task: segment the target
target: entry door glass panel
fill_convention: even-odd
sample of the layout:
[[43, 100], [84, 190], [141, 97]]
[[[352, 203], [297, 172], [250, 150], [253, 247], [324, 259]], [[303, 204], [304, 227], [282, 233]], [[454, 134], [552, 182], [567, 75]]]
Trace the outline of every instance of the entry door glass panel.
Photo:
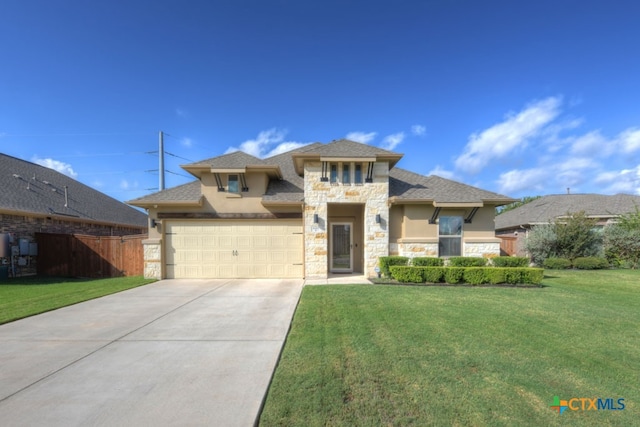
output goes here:
[[338, 272], [348, 272], [352, 271], [352, 224], [348, 223], [337, 223], [331, 225], [332, 236], [331, 247], [331, 270]]

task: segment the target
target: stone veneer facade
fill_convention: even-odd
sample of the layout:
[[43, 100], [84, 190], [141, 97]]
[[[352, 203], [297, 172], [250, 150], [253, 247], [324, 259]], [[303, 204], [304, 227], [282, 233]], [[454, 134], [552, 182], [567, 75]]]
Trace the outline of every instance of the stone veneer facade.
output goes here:
[[147, 239], [142, 241], [144, 252], [144, 278], [158, 279], [158, 280], [162, 279], [162, 240], [158, 238], [153, 239]]
[[[336, 203], [362, 204], [364, 208], [364, 255], [363, 274], [370, 277], [377, 275], [375, 270], [379, 257], [389, 255], [389, 239], [388, 226], [389, 210], [387, 202], [389, 191], [388, 176], [389, 170], [387, 161], [374, 163], [373, 182], [360, 184], [346, 184], [325, 182], [321, 181], [322, 173], [322, 167], [321, 162], [307, 161], [304, 166], [304, 199], [305, 205], [304, 214], [305, 278], [327, 278], [329, 271], [329, 250], [328, 239], [329, 235], [328, 210], [328, 204]], [[376, 223], [376, 215], [381, 215], [381, 224]], [[314, 214], [318, 215], [318, 224], [314, 223]]]
[[[410, 258], [417, 257], [438, 257], [438, 242], [399, 242], [397, 243], [391, 243], [389, 251], [391, 255], [405, 256]], [[500, 255], [500, 243], [495, 241], [468, 242], [463, 240], [463, 251], [462, 256], [471, 257], [481, 257], [490, 258]]]

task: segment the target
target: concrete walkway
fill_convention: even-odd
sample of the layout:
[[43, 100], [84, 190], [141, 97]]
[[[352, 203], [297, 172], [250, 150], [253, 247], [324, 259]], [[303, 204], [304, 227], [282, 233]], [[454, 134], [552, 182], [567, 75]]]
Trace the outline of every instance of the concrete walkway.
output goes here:
[[172, 425], [251, 426], [255, 422], [290, 324], [302, 287], [303, 280], [166, 280], [0, 326], [0, 426], [161, 426]]

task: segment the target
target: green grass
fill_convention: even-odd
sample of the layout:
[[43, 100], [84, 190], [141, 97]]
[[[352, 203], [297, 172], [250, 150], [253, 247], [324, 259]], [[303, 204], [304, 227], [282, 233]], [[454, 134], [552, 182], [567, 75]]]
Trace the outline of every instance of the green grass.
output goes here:
[[150, 283], [154, 281], [138, 277], [124, 277], [92, 280], [87, 279], [26, 277], [0, 282], [0, 324], [74, 304]]
[[[279, 365], [273, 378], [261, 417], [262, 426], [387, 425], [450, 425], [467, 426], [498, 425], [574, 425], [579, 426], [638, 425], [640, 394], [638, 371], [640, 367], [640, 272], [628, 270], [612, 271], [548, 271], [542, 288], [502, 288], [379, 286], [305, 286]], [[567, 411], [560, 415], [549, 408], [557, 394], [562, 400], [574, 397], [625, 399], [626, 409], [621, 411]]]

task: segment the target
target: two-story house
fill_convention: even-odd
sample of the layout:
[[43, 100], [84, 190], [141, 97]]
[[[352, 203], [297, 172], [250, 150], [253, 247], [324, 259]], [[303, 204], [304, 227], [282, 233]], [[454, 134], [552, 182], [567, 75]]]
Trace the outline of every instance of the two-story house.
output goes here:
[[379, 257], [391, 255], [446, 257], [455, 256], [494, 256], [500, 253], [500, 240], [495, 237], [494, 225], [495, 207], [512, 202], [512, 198], [436, 176], [425, 176], [395, 167], [404, 155], [348, 140], [339, 140], [326, 144], [317, 143], [262, 160], [240, 151], [181, 166], [198, 180], [127, 202], [149, 210], [149, 238], [145, 243], [145, 276], [159, 278], [323, 278], [333, 273], [358, 273], [374, 277]]

